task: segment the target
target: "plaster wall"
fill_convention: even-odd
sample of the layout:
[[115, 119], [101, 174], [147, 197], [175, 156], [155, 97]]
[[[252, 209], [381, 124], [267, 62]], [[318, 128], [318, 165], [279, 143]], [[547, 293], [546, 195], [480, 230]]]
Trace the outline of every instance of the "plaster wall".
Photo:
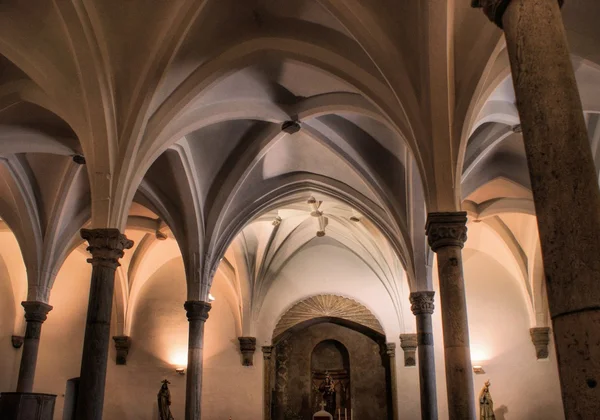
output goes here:
[[20, 351], [12, 348], [11, 337], [14, 333], [14, 325], [16, 314], [15, 302], [12, 285], [10, 279], [10, 274], [3, 259], [0, 256], [0, 356], [0, 390], [13, 390], [16, 386], [17, 371], [15, 371], [16, 364]]

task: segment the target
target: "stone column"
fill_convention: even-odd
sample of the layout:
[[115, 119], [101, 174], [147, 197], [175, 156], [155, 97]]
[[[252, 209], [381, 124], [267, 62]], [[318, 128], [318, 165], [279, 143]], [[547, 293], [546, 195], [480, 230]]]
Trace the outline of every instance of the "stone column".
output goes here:
[[124, 254], [124, 250], [132, 247], [133, 243], [116, 229], [81, 229], [81, 237], [88, 241], [89, 245], [87, 249], [93, 257], [87, 260], [92, 264], [92, 272], [85, 335], [84, 339], [76, 417], [79, 420], [102, 420], [106, 373], [110, 340], [110, 325], [112, 310], [115, 270], [120, 265], [118, 261]]
[[202, 381], [203, 359], [203, 350], [204, 328], [211, 307], [210, 303], [202, 301], [187, 301], [184, 305], [189, 323], [188, 362], [187, 370], [185, 420], [197, 420], [201, 419], [201, 399]]
[[475, 401], [470, 353], [465, 287], [462, 264], [462, 248], [467, 238], [467, 230], [466, 225], [467, 219], [466, 212], [452, 212], [448, 213], [429, 213], [426, 225], [426, 232], [430, 246], [437, 256], [444, 342], [446, 375], [449, 415], [450, 420], [475, 420]]
[[390, 373], [391, 383], [392, 405], [392, 409], [393, 411], [392, 416], [393, 420], [398, 420], [398, 402], [397, 379], [397, 375], [396, 352], [396, 343], [386, 343], [386, 352], [389, 359]]
[[434, 291], [421, 291], [410, 294], [411, 309], [416, 318], [419, 368], [420, 389], [421, 401], [421, 416], [422, 420], [438, 420], [436, 384], [435, 359], [433, 341], [432, 315], [434, 310]]
[[600, 197], [600, 193], [580, 99], [559, 7], [562, 0], [481, 0], [474, 4], [483, 6], [487, 16], [504, 29], [523, 135], [539, 231], [550, 313], [552, 319], [565, 415], [566, 419], [595, 418], [600, 410], [600, 327]]
[[272, 393], [271, 388], [271, 363], [273, 348], [273, 346], [263, 346], [262, 349], [264, 361], [263, 365], [264, 403], [264, 407], [263, 411], [264, 415], [264, 420], [271, 420], [271, 397]]
[[35, 375], [41, 330], [43, 322], [47, 319], [47, 315], [53, 307], [43, 302], [31, 301], [25, 301], [21, 303], [25, 310], [25, 317], [27, 324], [19, 372], [17, 387], [17, 392], [24, 393], [32, 393]]

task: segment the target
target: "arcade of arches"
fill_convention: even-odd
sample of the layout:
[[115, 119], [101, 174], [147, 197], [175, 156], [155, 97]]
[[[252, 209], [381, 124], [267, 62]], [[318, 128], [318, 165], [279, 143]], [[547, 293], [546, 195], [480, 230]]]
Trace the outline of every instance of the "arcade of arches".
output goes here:
[[[368, 0], [30, 0], [4, 0], [0, 6], [0, 419], [159, 419], [169, 409], [175, 420], [308, 420], [322, 408], [341, 419], [479, 419], [479, 391], [489, 379], [495, 419], [594, 419], [600, 411], [600, 68], [600, 3], [596, 0]], [[172, 404], [156, 396], [166, 378]]]

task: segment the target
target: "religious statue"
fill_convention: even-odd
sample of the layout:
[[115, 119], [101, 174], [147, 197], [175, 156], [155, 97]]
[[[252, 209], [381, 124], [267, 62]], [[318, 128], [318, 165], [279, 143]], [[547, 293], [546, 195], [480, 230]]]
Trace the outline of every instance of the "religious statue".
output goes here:
[[169, 381], [165, 379], [162, 381], [162, 385], [157, 397], [158, 397], [158, 405], [160, 420], [174, 420], [174, 419], [170, 410], [171, 401], [171, 397], [170, 392], [168, 387]]
[[319, 387], [319, 391], [322, 395], [324, 401], [326, 405], [325, 410], [333, 415], [335, 414], [336, 406], [336, 396], [335, 385], [333, 380], [329, 372], [326, 372], [325, 378]]
[[485, 385], [480, 394], [479, 400], [480, 406], [480, 420], [495, 420], [495, 417], [493, 407], [493, 401], [489, 390], [490, 384], [491, 386], [489, 379], [485, 384]]

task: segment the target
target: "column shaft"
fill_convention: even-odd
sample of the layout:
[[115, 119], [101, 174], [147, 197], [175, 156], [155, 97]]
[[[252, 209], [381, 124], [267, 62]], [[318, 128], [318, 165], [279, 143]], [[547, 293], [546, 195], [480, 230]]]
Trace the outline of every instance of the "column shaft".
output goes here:
[[449, 414], [450, 420], [475, 420], [475, 402], [470, 354], [469, 335], [466, 303], [465, 286], [462, 265], [462, 248], [466, 239], [466, 223], [467, 219], [465, 211], [452, 213], [429, 213], [426, 229], [430, 246], [436, 252], [437, 257], [444, 343], [447, 390]]
[[43, 302], [30, 301], [26, 301], [21, 303], [25, 310], [25, 316], [27, 323], [26, 331], [20, 365], [17, 387], [17, 392], [29, 393], [33, 392], [33, 387], [35, 375], [42, 324], [46, 319], [48, 313], [53, 307]]
[[210, 303], [199, 301], [187, 301], [184, 306], [186, 310], [189, 323], [188, 364], [187, 369], [186, 392], [185, 420], [201, 420], [201, 401], [202, 381], [203, 359], [203, 349], [204, 327], [211, 307]]
[[264, 392], [264, 407], [263, 411], [264, 415], [264, 420], [271, 420], [271, 370], [272, 372], [271, 366], [273, 346], [264, 346], [262, 347], [264, 362], [263, 368]]
[[397, 378], [396, 348], [396, 343], [386, 343], [386, 351], [389, 359], [390, 373], [391, 384], [392, 404], [392, 420], [398, 420], [399, 416], [398, 401]]
[[553, 322], [565, 415], [567, 419], [594, 418], [600, 411], [600, 394], [598, 387], [600, 376], [600, 287], [600, 193], [581, 103], [557, 0], [512, 0], [503, 16], [503, 21], [517, 101], [522, 127], [536, 211], [546, 278], [549, 306]]
[[420, 381], [421, 407], [421, 420], [438, 420], [435, 362], [433, 339], [432, 316], [434, 308], [433, 300], [434, 296], [434, 291], [424, 291], [420, 292], [411, 293], [410, 298], [412, 311], [416, 318], [417, 332], [419, 377]]
[[92, 254], [92, 258], [87, 260], [92, 264], [92, 272], [82, 358], [79, 390], [76, 415], [77, 420], [101, 420], [103, 411], [105, 382], [110, 338], [110, 326], [114, 286], [115, 269], [119, 266], [118, 259], [123, 256], [123, 250], [133, 247], [133, 242], [129, 240], [116, 229], [82, 229], [81, 236], [89, 242], [88, 251]]

